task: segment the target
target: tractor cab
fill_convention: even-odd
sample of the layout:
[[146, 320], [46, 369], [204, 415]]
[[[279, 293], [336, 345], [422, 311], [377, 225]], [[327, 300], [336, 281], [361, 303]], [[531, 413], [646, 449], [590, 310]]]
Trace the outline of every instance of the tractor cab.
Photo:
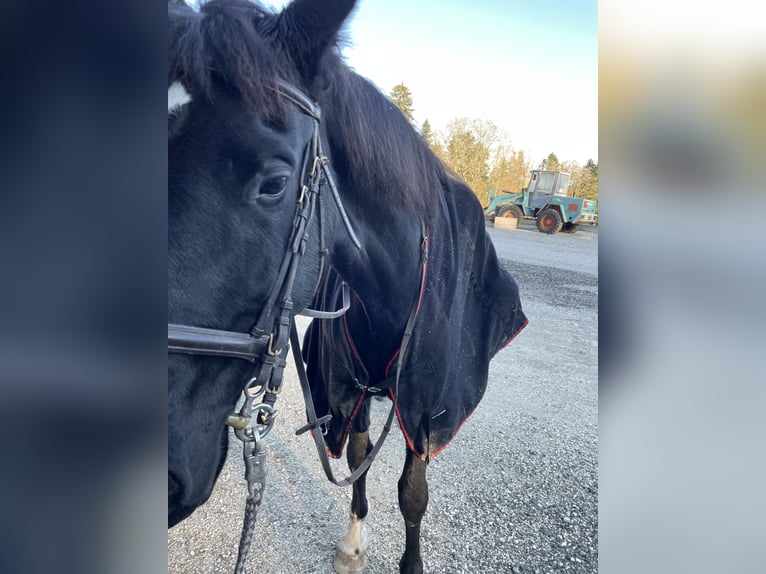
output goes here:
[[535, 207], [539, 207], [545, 204], [551, 196], [567, 197], [571, 196], [570, 187], [570, 176], [568, 173], [553, 171], [533, 170], [527, 190], [530, 195], [530, 206]]

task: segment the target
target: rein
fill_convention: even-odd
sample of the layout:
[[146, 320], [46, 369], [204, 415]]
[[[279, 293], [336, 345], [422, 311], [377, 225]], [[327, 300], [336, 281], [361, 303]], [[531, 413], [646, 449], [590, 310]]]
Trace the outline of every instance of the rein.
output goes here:
[[[301, 187], [288, 248], [267, 303], [250, 331], [245, 333], [168, 323], [168, 353], [220, 357], [245, 360], [257, 365], [255, 374], [243, 388], [244, 402], [239, 412], [229, 416], [226, 423], [234, 428], [236, 436], [243, 442], [243, 454], [248, 494], [235, 574], [242, 573], [248, 556], [257, 515], [265, 485], [265, 451], [262, 440], [271, 430], [278, 413], [274, 406], [281, 389], [287, 354], [291, 344], [306, 406], [308, 423], [295, 432], [300, 435], [310, 429], [316, 431], [331, 419], [331, 414], [317, 419], [308, 379], [300, 352], [300, 342], [294, 319], [292, 293], [299, 263], [308, 245], [310, 224], [315, 214], [319, 210], [319, 225], [320, 281], [328, 251], [325, 244], [321, 195], [323, 189], [328, 189], [351, 241], [358, 250], [362, 247], [339, 196], [336, 183], [323, 150], [320, 132], [321, 113], [319, 107], [296, 88], [284, 82], [279, 82], [276, 92], [294, 104], [315, 123], [302, 163]], [[397, 405], [399, 380], [405, 355], [419, 310], [417, 301], [408, 318], [397, 361], [393, 403], [378, 441], [359, 467], [345, 479], [335, 480], [320, 432], [312, 432], [322, 466], [329, 480], [339, 486], [350, 486], [370, 467], [391, 428]], [[300, 314], [317, 319], [334, 319], [342, 316], [350, 306], [349, 286], [342, 283], [343, 299], [341, 308], [335, 311], [305, 309]], [[422, 257], [424, 282], [428, 250], [427, 234], [424, 228]], [[278, 312], [269, 325], [269, 319], [278, 305]]]
[[[395, 379], [393, 386], [393, 400], [383, 429], [373, 447], [359, 466], [346, 478], [338, 480], [334, 477], [321, 434], [317, 431], [312, 433], [321, 464], [328, 480], [338, 486], [347, 486], [352, 484], [367, 471], [377, 455], [390, 431], [398, 403], [399, 389], [399, 383], [404, 360], [412, 336], [415, 323], [420, 309], [420, 305], [425, 286], [429, 253], [429, 236], [424, 226], [421, 248], [422, 277], [418, 299], [412, 308], [406, 324], [404, 333], [397, 356]], [[317, 420], [309, 382], [300, 352], [300, 342], [294, 320], [291, 326], [291, 342], [293, 346], [294, 361], [296, 366], [307, 411], [308, 423], [296, 431], [296, 435], [304, 434], [308, 429], [315, 431], [323, 424], [327, 422], [332, 418], [329, 414]]]

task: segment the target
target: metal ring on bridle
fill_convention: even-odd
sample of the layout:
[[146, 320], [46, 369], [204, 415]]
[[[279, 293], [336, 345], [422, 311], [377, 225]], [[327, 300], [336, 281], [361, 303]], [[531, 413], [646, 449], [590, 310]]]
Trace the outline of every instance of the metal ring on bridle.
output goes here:
[[262, 395], [263, 395], [266, 390], [265, 384], [259, 383], [257, 377], [254, 377], [249, 380], [244, 389], [244, 392], [250, 400], [256, 399]]
[[[260, 403], [248, 409], [249, 413], [250, 424], [247, 427], [239, 429], [235, 427], [235, 434], [240, 441], [244, 442], [255, 442], [266, 437], [273, 427], [275, 420], [280, 412], [268, 404]], [[265, 422], [261, 423], [257, 422], [263, 413]]]

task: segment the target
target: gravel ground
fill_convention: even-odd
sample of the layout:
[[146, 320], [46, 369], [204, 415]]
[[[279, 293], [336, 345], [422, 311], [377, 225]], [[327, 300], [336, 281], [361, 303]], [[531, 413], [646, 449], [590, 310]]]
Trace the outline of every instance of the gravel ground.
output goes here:
[[[530, 325], [492, 362], [487, 395], [451, 445], [428, 468], [430, 502], [422, 525], [422, 552], [427, 573], [597, 573], [597, 347], [597, 228], [586, 227], [575, 234], [542, 235], [526, 220], [517, 231], [488, 228], [502, 261], [518, 280]], [[278, 404], [281, 413], [274, 431], [268, 436], [269, 475], [249, 569], [254, 572], [277, 574], [330, 574], [335, 543], [345, 530], [352, 491], [331, 486], [323, 476], [310, 436], [294, 437], [293, 430], [304, 423], [302, 399], [293, 367], [286, 372], [285, 389]], [[195, 574], [228, 573], [234, 569], [245, 492], [239, 443], [232, 442], [233, 448], [209, 502], [168, 533], [168, 572]], [[398, 562], [404, 547], [404, 526], [398, 509], [396, 485], [404, 459], [405, 445], [400, 433], [393, 430], [368, 476], [370, 546], [367, 574], [398, 573]], [[382, 426], [389, 402], [373, 401], [373, 437]], [[335, 468], [345, 474], [345, 462], [337, 461]]]

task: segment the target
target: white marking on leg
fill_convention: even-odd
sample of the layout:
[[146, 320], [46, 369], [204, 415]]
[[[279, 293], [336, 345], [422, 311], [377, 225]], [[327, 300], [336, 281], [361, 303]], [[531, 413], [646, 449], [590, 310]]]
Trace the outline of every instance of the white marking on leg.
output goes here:
[[337, 546], [339, 551], [349, 556], [363, 556], [366, 552], [369, 543], [367, 530], [364, 519], [359, 519], [353, 514], [351, 514], [348, 527], [346, 534], [342, 537]]
[[176, 81], [169, 86], [168, 91], [168, 114], [176, 113], [185, 105], [192, 101], [191, 95], [186, 90], [184, 86], [180, 82]]

